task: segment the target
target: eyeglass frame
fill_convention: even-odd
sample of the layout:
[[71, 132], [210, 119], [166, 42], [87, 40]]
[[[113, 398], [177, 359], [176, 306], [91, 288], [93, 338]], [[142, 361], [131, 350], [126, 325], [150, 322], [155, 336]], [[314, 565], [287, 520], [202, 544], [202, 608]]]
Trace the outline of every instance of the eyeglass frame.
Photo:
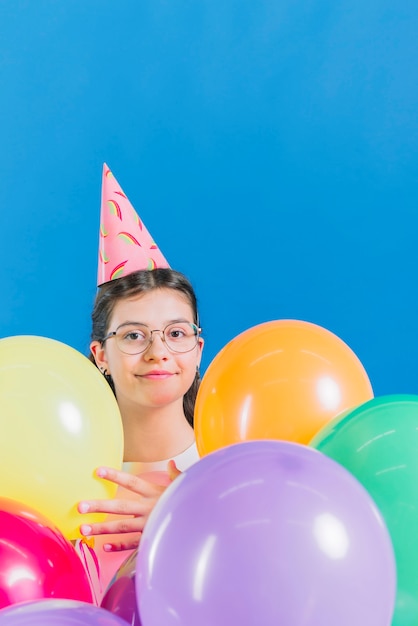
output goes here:
[[[118, 342], [116, 342], [118, 349], [124, 354], [131, 356], [135, 356], [139, 354], [142, 354], [147, 351], [153, 342], [153, 333], [156, 332], [160, 333], [160, 337], [169, 351], [178, 354], [185, 354], [193, 350], [198, 344], [198, 339], [202, 331], [200, 327], [194, 323], [187, 321], [169, 322], [163, 329], [151, 329], [145, 324], [139, 322], [137, 323], [123, 323], [117, 327], [117, 329], [108, 333], [101, 341], [102, 347], [106, 341], [111, 338], [117, 336], [118, 330], [124, 326], [145, 327], [150, 333], [149, 342], [145, 348], [139, 352], [131, 353], [124, 352], [119, 346]], [[170, 326], [176, 325], [178, 323], [184, 323], [188, 324], [195, 329], [194, 335], [196, 338], [196, 344], [191, 348], [184, 351], [177, 351], [170, 347], [165, 338], [165, 330]]]

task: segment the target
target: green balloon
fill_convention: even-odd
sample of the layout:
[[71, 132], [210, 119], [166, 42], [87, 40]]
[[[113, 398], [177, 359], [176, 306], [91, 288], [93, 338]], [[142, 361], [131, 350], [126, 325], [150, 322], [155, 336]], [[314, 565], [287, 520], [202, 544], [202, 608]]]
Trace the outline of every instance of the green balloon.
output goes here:
[[332, 420], [311, 440], [310, 445], [338, 462], [351, 472], [365, 487], [382, 513], [391, 537], [395, 554], [397, 573], [397, 596], [392, 626], [418, 626], [418, 395], [390, 395], [375, 398]]

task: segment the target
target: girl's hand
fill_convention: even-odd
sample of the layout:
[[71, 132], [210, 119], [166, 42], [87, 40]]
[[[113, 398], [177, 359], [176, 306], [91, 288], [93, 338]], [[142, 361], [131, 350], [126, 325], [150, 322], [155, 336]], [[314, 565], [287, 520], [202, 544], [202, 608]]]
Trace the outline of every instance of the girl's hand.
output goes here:
[[[103, 545], [103, 550], [110, 551], [130, 550], [138, 547], [141, 534], [151, 512], [159, 498], [165, 490], [166, 486], [149, 481], [142, 477], [107, 467], [101, 467], [96, 470], [96, 475], [111, 481], [129, 492], [124, 498], [117, 497], [113, 499], [83, 501], [78, 504], [78, 512], [83, 513], [107, 513], [110, 517], [103, 522], [80, 526], [80, 533], [86, 537], [91, 537], [96, 535], [117, 534], [121, 537], [112, 537], [112, 542]], [[168, 477], [171, 482], [181, 473], [176, 466], [174, 461], [169, 461], [167, 468]]]

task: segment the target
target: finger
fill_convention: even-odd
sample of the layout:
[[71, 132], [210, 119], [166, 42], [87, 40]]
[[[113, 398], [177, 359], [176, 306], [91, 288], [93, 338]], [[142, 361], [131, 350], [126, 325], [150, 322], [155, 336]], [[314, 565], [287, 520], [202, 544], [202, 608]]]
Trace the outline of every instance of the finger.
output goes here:
[[124, 535], [128, 535], [126, 539], [123, 537], [113, 537], [112, 542], [116, 541], [123, 543], [130, 540], [129, 535], [133, 533], [137, 534], [143, 531], [146, 520], [146, 518], [123, 518], [125, 519], [108, 521], [102, 523], [86, 524], [82, 524], [80, 527], [80, 533], [85, 537], [89, 537], [101, 535], [110, 535], [122, 533]]
[[83, 501], [78, 504], [78, 511], [83, 514], [88, 513], [103, 513], [127, 516], [148, 516], [157, 498], [147, 499], [143, 498], [141, 499], [125, 499], [103, 500], [95, 500]]
[[170, 480], [173, 481], [181, 474], [181, 471], [178, 469], [174, 460], [170, 460], [167, 466], [167, 470]]
[[123, 540], [125, 541], [110, 542], [103, 545], [103, 550], [107, 552], [117, 552], [127, 550], [133, 550], [138, 548], [141, 536], [140, 533], [131, 539], [129, 538]]
[[101, 478], [112, 481], [114, 483], [138, 494], [147, 497], [153, 496], [157, 494], [161, 494], [164, 490], [164, 486], [162, 486], [135, 475], [107, 467], [99, 467], [96, 471], [96, 475]]

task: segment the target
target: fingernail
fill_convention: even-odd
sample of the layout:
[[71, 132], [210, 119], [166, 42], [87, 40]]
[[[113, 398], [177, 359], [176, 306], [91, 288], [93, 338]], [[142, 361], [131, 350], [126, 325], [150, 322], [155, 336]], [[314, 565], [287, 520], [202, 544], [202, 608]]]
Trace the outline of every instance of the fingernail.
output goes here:
[[86, 513], [89, 511], [89, 507], [88, 503], [84, 502], [80, 502], [78, 506], [78, 509], [80, 513]]
[[111, 552], [112, 550], [112, 545], [110, 544], [103, 544], [103, 550], [107, 552]]
[[88, 536], [90, 535], [92, 530], [91, 526], [87, 525], [81, 525], [80, 528], [81, 535]]
[[106, 468], [98, 468], [96, 471], [96, 475], [99, 477], [106, 477], [107, 473], [105, 469]]

